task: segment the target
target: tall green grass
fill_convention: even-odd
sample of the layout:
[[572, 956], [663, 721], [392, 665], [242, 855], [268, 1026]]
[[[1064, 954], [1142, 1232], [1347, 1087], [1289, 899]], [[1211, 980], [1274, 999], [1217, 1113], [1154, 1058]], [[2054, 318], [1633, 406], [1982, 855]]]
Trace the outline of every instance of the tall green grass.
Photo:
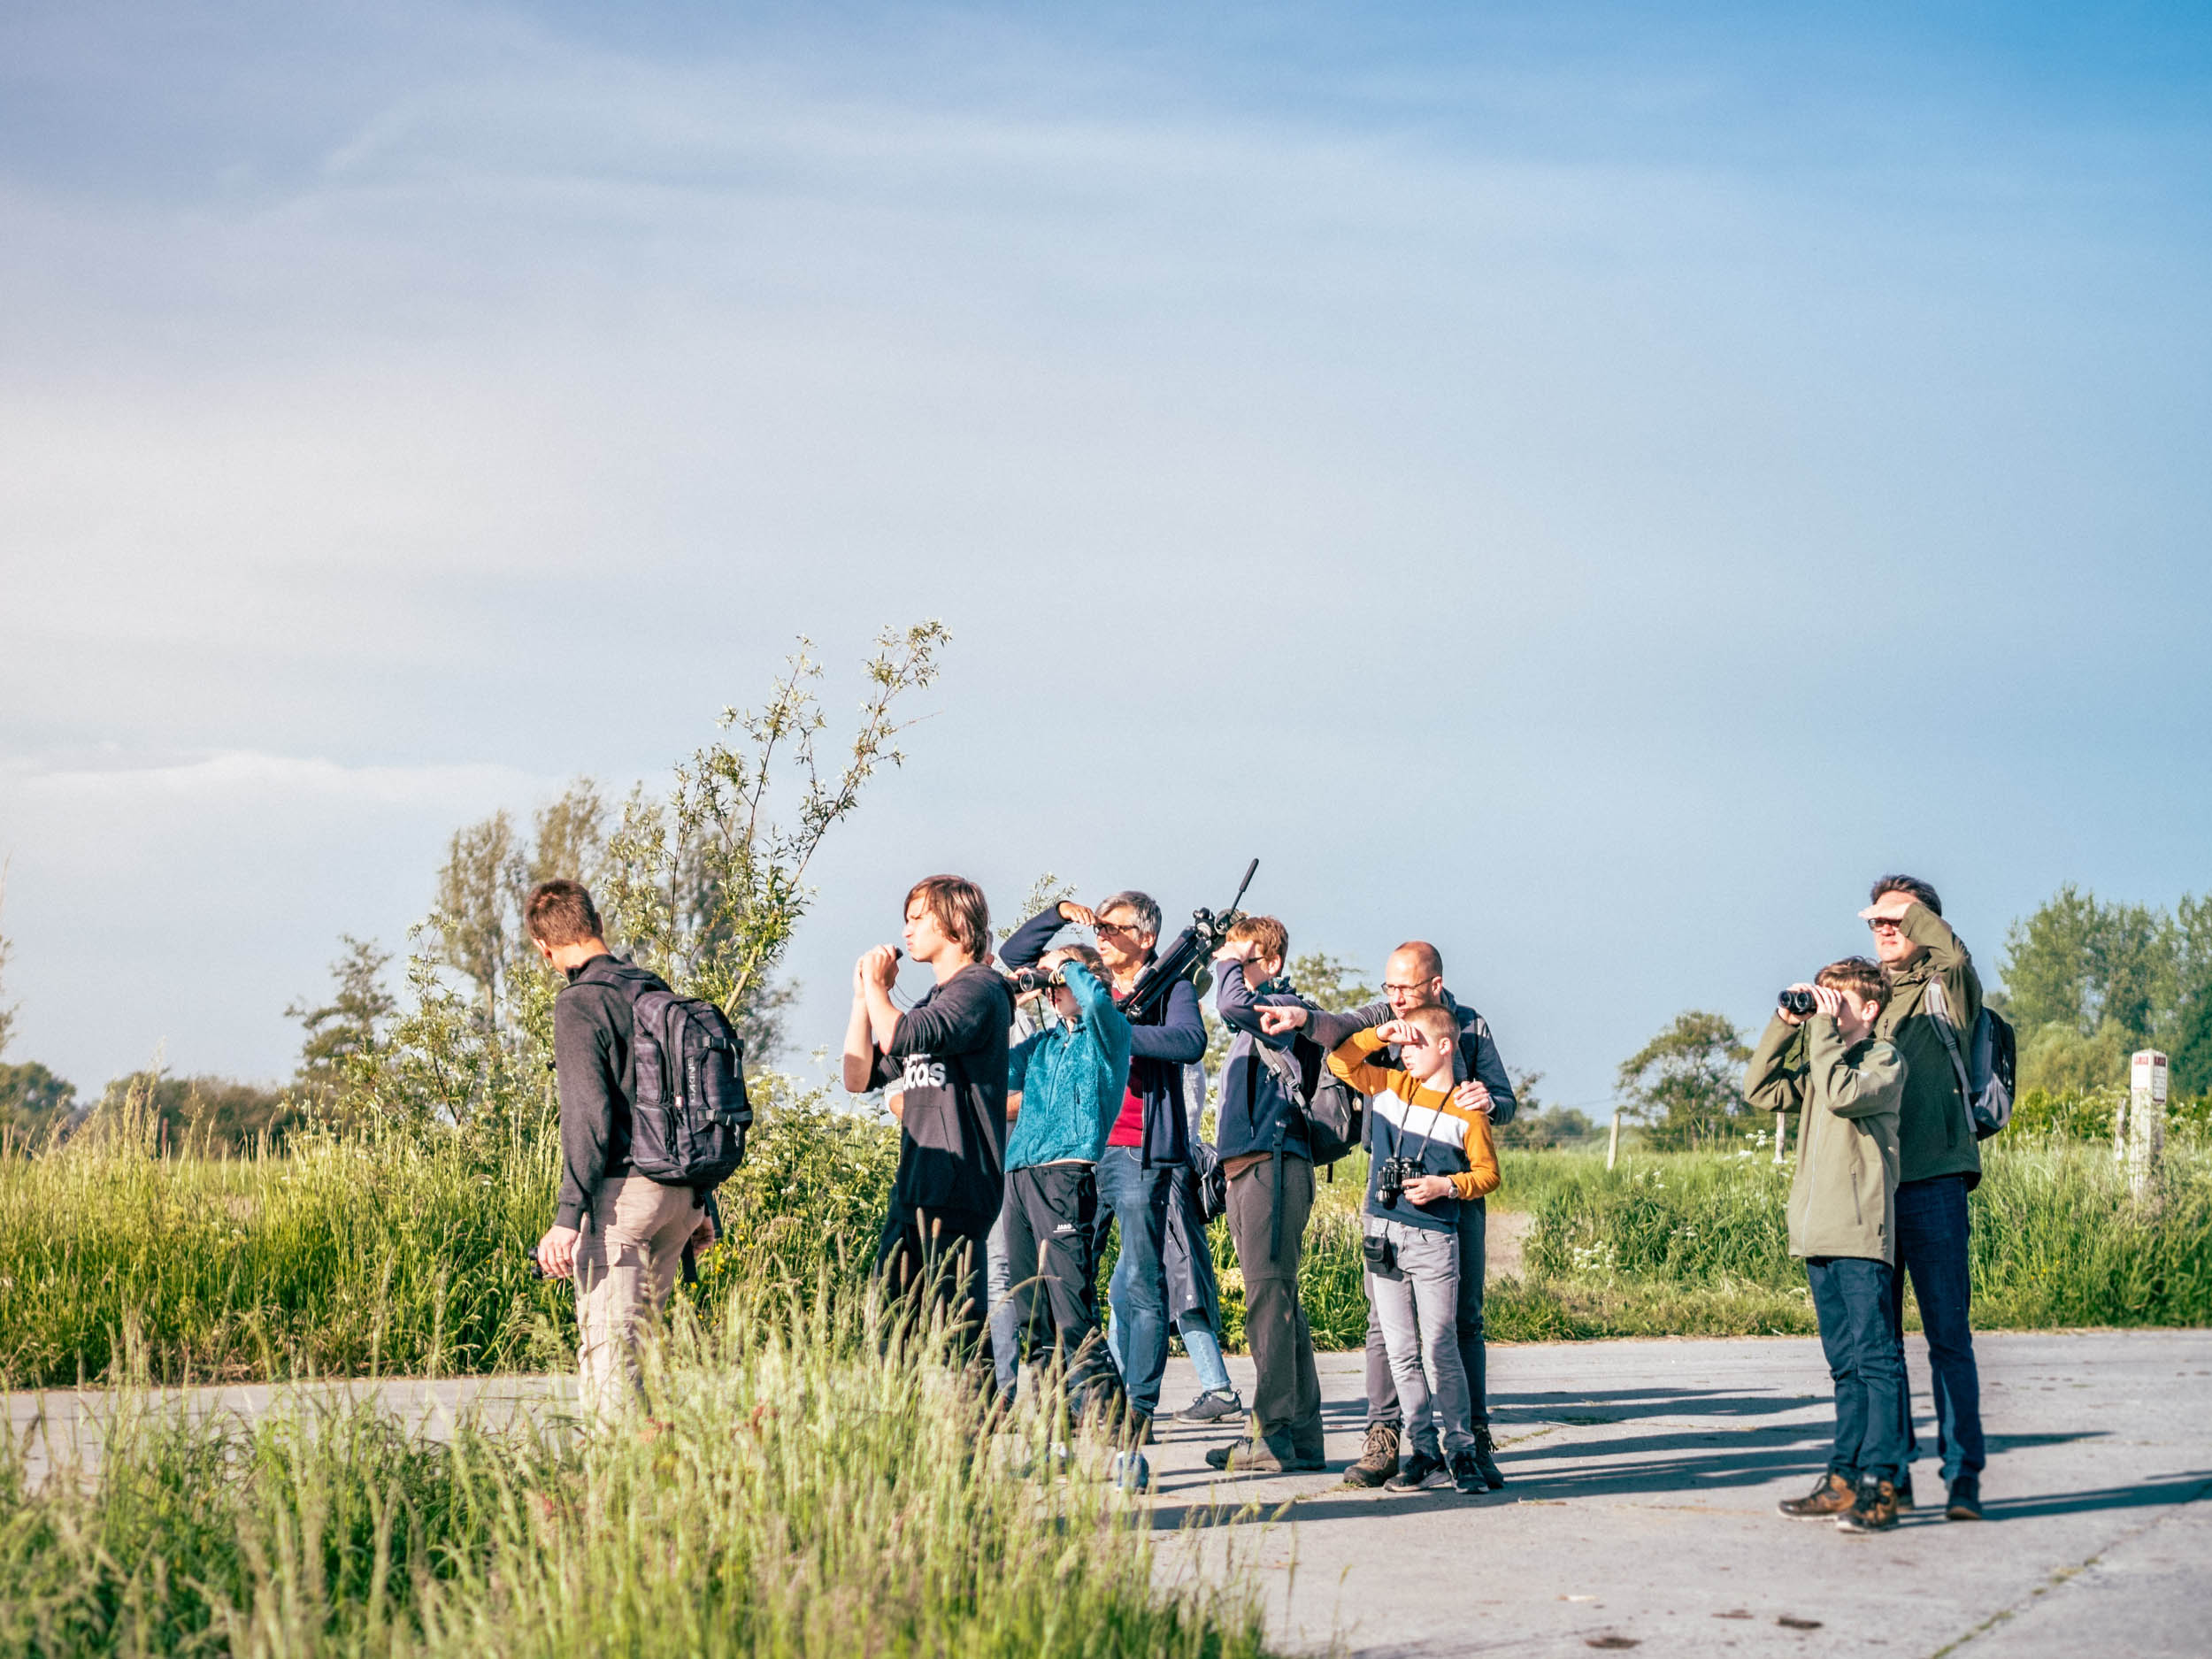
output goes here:
[[[1594, 1156], [1540, 1155], [1521, 1194], [1534, 1218], [1526, 1249], [1529, 1286], [1557, 1304], [1557, 1317], [1539, 1321], [1548, 1333], [1581, 1335], [1809, 1332], [1815, 1328], [1801, 1263], [1788, 1256], [1784, 1210], [1790, 1171], [1761, 1156], [1636, 1155], [1611, 1172]], [[2059, 1139], [2024, 1136], [1985, 1147], [1985, 1178], [1970, 1201], [1976, 1324], [1982, 1328], [2212, 1324], [2212, 1156], [2193, 1141], [2170, 1148], [2162, 1192], [2147, 1205], [2134, 1201], [2107, 1149]]]
[[1147, 1518], [1104, 1479], [1105, 1448], [1081, 1440], [1067, 1463], [1047, 1454], [1066, 1432], [1053, 1398], [1002, 1418], [944, 1357], [941, 1333], [895, 1339], [873, 1299], [824, 1273], [806, 1297], [752, 1276], [703, 1321], [682, 1315], [648, 1374], [645, 1410], [611, 1432], [581, 1432], [548, 1409], [464, 1420], [440, 1432], [403, 1425], [366, 1403], [308, 1393], [254, 1421], [192, 1417], [129, 1389], [118, 1398], [96, 1473], [32, 1485], [20, 1446], [0, 1460], [0, 1655], [83, 1654], [647, 1655], [1168, 1655], [1222, 1659], [1262, 1652], [1260, 1617], [1246, 1581], [1232, 1574], [1224, 1588], [1158, 1584]]
[[[564, 1370], [572, 1362], [573, 1318], [569, 1290], [528, 1278], [524, 1255], [550, 1219], [557, 1152], [549, 1138], [484, 1142], [454, 1133], [302, 1136], [285, 1156], [160, 1156], [126, 1124], [35, 1158], [0, 1156], [0, 1384], [20, 1386], [104, 1379], [134, 1342], [154, 1379]], [[1806, 1332], [1813, 1326], [1800, 1267], [1787, 1257], [1783, 1214], [1788, 1173], [1758, 1155], [1631, 1153], [1614, 1172], [1596, 1155], [1509, 1151], [1494, 1211], [1525, 1211], [1532, 1222], [1521, 1276], [1494, 1271], [1487, 1324], [1499, 1339]], [[2173, 1143], [2161, 1205], [2137, 1206], [2100, 1145], [2011, 1133], [1985, 1148], [1987, 1177], [1972, 1201], [1978, 1321], [1985, 1326], [2212, 1323], [2212, 1162], [2195, 1139]], [[728, 1240], [703, 1259], [694, 1303], [714, 1307], [744, 1275], [769, 1268], [796, 1282], [864, 1280], [895, 1164], [895, 1133], [886, 1121], [836, 1111], [818, 1096], [782, 1097], [762, 1118], [747, 1166], [723, 1194]], [[1356, 1154], [1322, 1185], [1306, 1241], [1301, 1292], [1318, 1347], [1357, 1348], [1366, 1325], [1356, 1217], [1364, 1164]], [[1227, 1345], [1242, 1346], [1243, 1286], [1224, 1225], [1213, 1227]]]

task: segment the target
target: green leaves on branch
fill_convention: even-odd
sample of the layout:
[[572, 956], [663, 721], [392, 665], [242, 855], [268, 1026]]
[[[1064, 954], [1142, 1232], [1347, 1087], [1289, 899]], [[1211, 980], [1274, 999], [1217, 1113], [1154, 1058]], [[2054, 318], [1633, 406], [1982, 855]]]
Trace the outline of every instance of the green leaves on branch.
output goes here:
[[[765, 705], [757, 710], [725, 710], [719, 726], [744, 741], [710, 743], [677, 768], [673, 788], [664, 801], [634, 790], [609, 846], [602, 909], [634, 956], [686, 993], [714, 1000], [740, 1022], [763, 1008], [769, 979], [813, 898], [804, 875], [828, 832], [856, 810], [864, 787], [880, 766], [903, 764], [897, 737], [915, 722], [898, 717], [902, 698], [934, 682], [948, 631], [935, 620], [880, 633], [865, 670], [869, 687], [850, 745], [835, 765], [822, 761], [817, 741], [828, 726], [815, 689], [822, 673], [810, 641], [802, 638]], [[771, 793], [780, 777], [797, 786], [796, 810], [780, 822], [771, 811]]]
[[615, 815], [591, 779], [580, 779], [532, 818], [526, 834], [505, 810], [456, 833], [437, 880], [437, 910], [417, 931], [403, 1014], [380, 989], [384, 956], [350, 939], [327, 1005], [289, 1010], [307, 1030], [302, 1081], [320, 1084], [342, 1118], [366, 1111], [383, 1122], [465, 1125], [511, 1150], [553, 1119], [550, 1012], [560, 981], [536, 956], [522, 918], [527, 892], [541, 879], [580, 879], [595, 893], [611, 946], [664, 976], [679, 991], [719, 1002], [746, 1036], [750, 1063], [771, 1061], [781, 1047], [780, 1015], [795, 994], [773, 977], [814, 895], [805, 874], [829, 832], [856, 810], [865, 786], [881, 767], [902, 765], [906, 698], [934, 682], [948, 630], [927, 621], [881, 633], [864, 669], [866, 689], [849, 742], [826, 757], [821, 739], [830, 726], [817, 694], [823, 670], [803, 637], [759, 710], [725, 710], [716, 739], [680, 764], [665, 796], [634, 787]]

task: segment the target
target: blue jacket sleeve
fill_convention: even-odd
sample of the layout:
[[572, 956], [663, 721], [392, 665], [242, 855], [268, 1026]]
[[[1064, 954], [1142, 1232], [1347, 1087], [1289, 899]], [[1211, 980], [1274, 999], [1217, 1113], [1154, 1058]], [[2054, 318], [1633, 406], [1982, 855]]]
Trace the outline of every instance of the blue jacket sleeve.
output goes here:
[[1206, 1034], [1195, 988], [1187, 980], [1179, 980], [1171, 987], [1163, 1011], [1164, 1020], [1158, 1025], [1133, 1025], [1130, 1031], [1132, 1056], [1186, 1064], [1202, 1059], [1206, 1047]]
[[[1286, 1032], [1272, 1037], [1261, 1032], [1256, 1011], [1262, 1005], [1248, 989], [1242, 962], [1232, 960], [1220, 963], [1216, 994], [1217, 1014], [1233, 1031], [1249, 1035], [1256, 1041], [1273, 1048], [1287, 1048], [1295, 1040], [1296, 1033]], [[1302, 999], [1275, 997], [1270, 1001], [1285, 1004], [1302, 1002]]]
[[1017, 928], [1001, 946], [999, 958], [1010, 970], [1033, 965], [1049, 948], [1054, 936], [1068, 925], [1062, 919], [1056, 902]]
[[1065, 970], [1065, 981], [1095, 1035], [1109, 1074], [1113, 1107], [1118, 1113], [1122, 1090], [1126, 1088], [1133, 1026], [1113, 1001], [1110, 991], [1079, 962], [1069, 961]]
[[1112, 1021], [1126, 1025], [1126, 1018], [1114, 1004], [1110, 993], [1080, 961], [1068, 960], [1064, 971], [1065, 984], [1087, 1018], [1102, 1033]]

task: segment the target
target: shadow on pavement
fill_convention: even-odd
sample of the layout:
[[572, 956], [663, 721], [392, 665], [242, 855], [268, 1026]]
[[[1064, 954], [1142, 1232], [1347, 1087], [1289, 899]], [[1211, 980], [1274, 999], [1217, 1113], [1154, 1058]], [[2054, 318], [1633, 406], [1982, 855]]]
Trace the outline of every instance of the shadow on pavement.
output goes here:
[[2140, 1483], [2079, 1492], [1985, 1500], [1985, 1519], [1995, 1521], [2019, 1520], [2076, 1513], [2185, 1504], [2212, 1496], [2212, 1471], [2198, 1471], [2156, 1478]]
[[[1284, 1476], [1240, 1476], [1203, 1470], [1163, 1477], [1158, 1490], [1169, 1494], [1205, 1492], [1217, 1500], [1156, 1505], [1152, 1524], [1158, 1529], [1230, 1525], [1289, 1513], [1301, 1520], [1411, 1513], [1515, 1502], [1666, 1496], [1693, 1501], [1701, 1494], [1810, 1479], [1824, 1466], [1832, 1436], [1826, 1421], [1717, 1432], [1693, 1431], [1501, 1448], [1499, 1460], [1509, 1480], [1505, 1491], [1474, 1500], [1448, 1490], [1400, 1494], [1346, 1492], [1318, 1473], [1302, 1491], [1284, 1491]], [[2077, 1494], [2009, 1498], [1986, 1504], [1992, 1520], [2187, 1502], [2212, 1489], [2212, 1473], [2188, 1473], [2143, 1484]], [[2005, 1447], [2048, 1446], [2104, 1437], [2105, 1430], [2005, 1437]], [[1548, 1460], [1571, 1466], [1546, 1471]]]
[[1490, 1394], [1494, 1417], [1502, 1414], [1540, 1420], [1622, 1420], [1637, 1417], [1681, 1415], [1694, 1408], [1693, 1415], [1715, 1417], [1769, 1416], [1802, 1409], [1823, 1397], [1816, 1394], [1772, 1393], [1744, 1394], [1740, 1390], [1640, 1387], [1608, 1390]]

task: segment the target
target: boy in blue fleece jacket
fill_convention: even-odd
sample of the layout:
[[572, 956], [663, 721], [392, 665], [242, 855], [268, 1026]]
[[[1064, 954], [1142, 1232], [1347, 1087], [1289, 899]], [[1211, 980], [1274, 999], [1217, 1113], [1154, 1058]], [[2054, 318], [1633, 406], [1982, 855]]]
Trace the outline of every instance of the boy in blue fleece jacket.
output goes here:
[[1084, 945], [1048, 951], [1038, 965], [1056, 977], [1048, 995], [1056, 1022], [1018, 1044], [1010, 1054], [1010, 1115], [1015, 1123], [1008, 1144], [1004, 1231], [1020, 1345], [1025, 1358], [1056, 1347], [1067, 1370], [1070, 1398], [1079, 1410], [1115, 1411], [1122, 1400], [1120, 1381], [1098, 1324], [1094, 1237], [1098, 1200], [1095, 1165], [1124, 1101], [1130, 1061], [1130, 1023], [1114, 1004], [1097, 953]]

